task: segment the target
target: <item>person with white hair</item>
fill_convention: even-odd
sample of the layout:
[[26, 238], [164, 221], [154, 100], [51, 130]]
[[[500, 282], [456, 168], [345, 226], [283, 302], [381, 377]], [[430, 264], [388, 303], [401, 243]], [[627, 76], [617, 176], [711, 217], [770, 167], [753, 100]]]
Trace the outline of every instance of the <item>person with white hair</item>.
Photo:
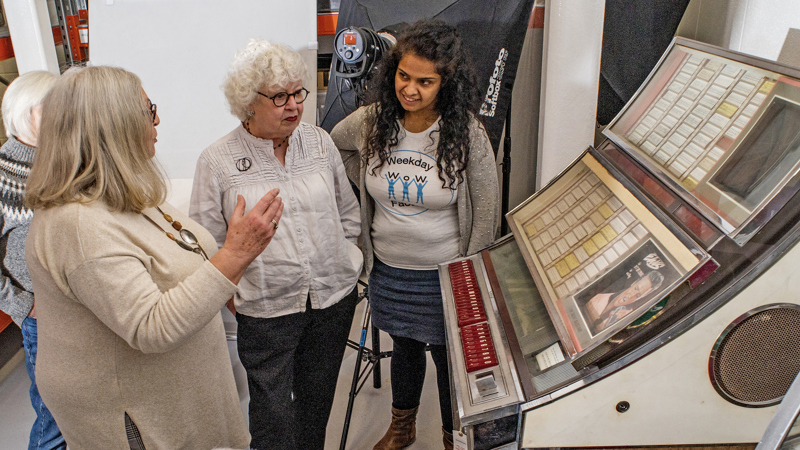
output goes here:
[[67, 446], [52, 415], [40, 397], [35, 378], [35, 370], [37, 350], [37, 323], [34, 305], [34, 296], [29, 273], [25, 261], [25, 244], [33, 212], [23, 204], [23, 197], [37, 145], [41, 115], [42, 100], [56, 82], [58, 76], [46, 71], [33, 71], [20, 75], [7, 88], [2, 101], [2, 116], [8, 140], [0, 149], [0, 183], [2, 187], [0, 202], [2, 209], [0, 239], [0, 252], [4, 255], [0, 275], [0, 310], [9, 315], [22, 331], [26, 368], [31, 380], [30, 394], [31, 402], [36, 414], [29, 438], [29, 449], [63, 449]]
[[231, 112], [242, 124], [203, 151], [196, 166], [189, 215], [213, 234], [220, 246], [225, 242], [228, 225], [237, 196], [242, 196], [249, 202], [271, 189], [280, 187], [286, 207], [272, 243], [249, 267], [235, 297], [239, 357], [247, 373], [250, 398], [249, 415], [253, 449], [287, 449], [322, 450], [338, 375], [357, 300], [355, 288], [363, 260], [356, 243], [360, 232], [359, 206], [347, 178], [339, 152], [326, 131], [300, 121], [308, 91], [302, 84], [307, 71], [301, 56], [288, 47], [254, 39], [236, 55], [223, 86]]

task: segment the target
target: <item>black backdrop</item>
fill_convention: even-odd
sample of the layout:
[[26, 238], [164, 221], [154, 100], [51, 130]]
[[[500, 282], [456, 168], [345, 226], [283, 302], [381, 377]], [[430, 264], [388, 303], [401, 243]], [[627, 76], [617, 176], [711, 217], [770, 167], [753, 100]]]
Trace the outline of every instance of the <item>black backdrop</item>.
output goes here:
[[630, 99], [652, 70], [671, 41], [688, 5], [689, 0], [649, 0], [645, 2], [638, 0], [606, 0], [597, 117], [598, 124], [607, 125]]
[[[482, 99], [480, 118], [484, 124], [496, 154], [504, 125], [522, 47], [534, 0], [405, 0], [401, 2], [388, 2], [384, 0], [342, 0], [340, 5], [337, 32], [349, 26], [367, 27], [376, 31], [389, 26], [405, 22], [409, 24], [419, 19], [435, 17], [453, 25], [457, 28], [472, 57]], [[355, 100], [353, 91], [337, 92], [334, 79], [330, 79], [321, 126], [329, 132], [341, 119], [354, 110]]]

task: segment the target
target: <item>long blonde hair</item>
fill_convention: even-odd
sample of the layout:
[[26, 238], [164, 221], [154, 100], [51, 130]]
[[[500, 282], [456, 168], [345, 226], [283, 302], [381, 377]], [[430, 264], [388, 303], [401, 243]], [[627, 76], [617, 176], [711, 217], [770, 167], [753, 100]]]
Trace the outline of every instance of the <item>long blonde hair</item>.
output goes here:
[[98, 200], [104, 201], [112, 211], [135, 212], [163, 203], [166, 195], [166, 184], [162, 170], [149, 153], [148, 141], [153, 121], [142, 98], [141, 81], [136, 75], [120, 68], [104, 66], [71, 69], [64, 73], [44, 100], [38, 150], [28, 181], [25, 203], [32, 209], [46, 208], [76, 202], [86, 203]]

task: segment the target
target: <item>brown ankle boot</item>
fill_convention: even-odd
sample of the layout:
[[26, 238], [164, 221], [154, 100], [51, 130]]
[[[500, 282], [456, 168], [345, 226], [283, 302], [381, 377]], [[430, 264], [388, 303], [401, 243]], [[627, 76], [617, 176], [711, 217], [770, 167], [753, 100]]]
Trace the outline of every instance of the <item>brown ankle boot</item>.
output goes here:
[[407, 410], [399, 410], [392, 407], [392, 421], [389, 428], [383, 437], [373, 448], [373, 450], [398, 450], [406, 447], [415, 442], [416, 435], [415, 424], [418, 408], [419, 407]]
[[444, 450], [453, 450], [454, 446], [453, 437], [453, 435], [451, 431], [445, 430], [444, 428], [442, 429], [443, 433], [443, 440]]

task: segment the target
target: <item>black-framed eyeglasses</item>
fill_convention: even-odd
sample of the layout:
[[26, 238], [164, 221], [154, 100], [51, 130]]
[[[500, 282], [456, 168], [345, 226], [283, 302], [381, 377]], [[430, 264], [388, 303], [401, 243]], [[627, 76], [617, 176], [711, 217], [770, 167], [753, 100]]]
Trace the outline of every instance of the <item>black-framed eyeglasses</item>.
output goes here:
[[157, 112], [157, 104], [153, 103], [148, 100], [149, 106], [149, 112], [150, 112], [153, 123], [155, 123]]
[[288, 101], [290, 96], [294, 98], [297, 104], [303, 103], [307, 97], [309, 93], [309, 91], [303, 87], [294, 93], [280, 92], [271, 97], [267, 95], [257, 91], [257, 93], [269, 99], [273, 102], [276, 107], [281, 107], [285, 105]]

